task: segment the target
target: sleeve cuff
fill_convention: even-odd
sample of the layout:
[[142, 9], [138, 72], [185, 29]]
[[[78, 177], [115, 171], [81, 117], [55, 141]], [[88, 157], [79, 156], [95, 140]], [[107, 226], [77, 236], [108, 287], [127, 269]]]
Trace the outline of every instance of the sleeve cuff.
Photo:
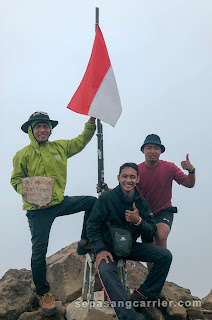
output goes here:
[[94, 129], [95, 128], [96, 130], [96, 123], [92, 121], [87, 121], [85, 124], [85, 128], [89, 128]]

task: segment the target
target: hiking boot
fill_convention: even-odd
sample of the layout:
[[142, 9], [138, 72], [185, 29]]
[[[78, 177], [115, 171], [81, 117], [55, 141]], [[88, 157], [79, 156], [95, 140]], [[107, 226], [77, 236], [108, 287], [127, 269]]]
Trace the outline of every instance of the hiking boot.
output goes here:
[[41, 306], [43, 312], [46, 316], [50, 316], [56, 313], [57, 311], [55, 304], [55, 300], [54, 296], [50, 293], [48, 293], [50, 292], [46, 293], [42, 296], [39, 297], [40, 306]]
[[162, 301], [167, 300], [166, 295], [164, 290], [161, 290], [161, 291], [158, 296], [158, 300], [159, 299]]
[[138, 289], [135, 289], [131, 295], [131, 300], [134, 301], [147, 301], [148, 299], [149, 298], [145, 296], [141, 293], [140, 292]]
[[162, 313], [157, 309], [155, 307], [154, 300], [150, 299], [142, 294], [140, 292], [138, 289], [135, 289], [132, 294], [131, 296], [131, 300], [134, 302], [138, 302], [137, 305], [133, 304], [134, 307], [136, 311], [142, 313], [142, 317], [143, 316], [148, 319], [160, 320], [163, 319]]
[[[159, 294], [157, 300], [156, 299], [157, 303], [157, 308], [159, 308], [162, 312], [165, 311], [168, 305], [168, 301], [166, 297], [165, 292], [162, 290]], [[166, 303], [163, 302], [166, 301]]]
[[82, 239], [78, 242], [77, 249], [78, 250], [76, 250], [79, 256], [80, 255], [85, 255], [87, 253], [91, 252], [91, 247], [89, 241], [86, 239]]
[[133, 302], [133, 306], [136, 311], [140, 313], [142, 313], [142, 317], [146, 312], [144, 312], [147, 307], [147, 303], [152, 303], [149, 300], [149, 298], [140, 293], [141, 292], [137, 289], [135, 289], [131, 295], [131, 301]]

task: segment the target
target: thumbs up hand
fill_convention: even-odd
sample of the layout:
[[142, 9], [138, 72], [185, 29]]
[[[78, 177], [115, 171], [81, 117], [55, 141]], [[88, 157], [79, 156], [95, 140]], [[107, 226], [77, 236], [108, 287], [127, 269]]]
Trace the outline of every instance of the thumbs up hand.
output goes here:
[[127, 210], [125, 212], [125, 217], [127, 222], [138, 223], [139, 219], [140, 219], [139, 212], [135, 205], [135, 203], [133, 203], [133, 211]]
[[183, 169], [189, 171], [189, 172], [193, 170], [194, 167], [193, 166], [190, 162], [189, 158], [189, 154], [186, 155], [186, 160], [181, 162], [181, 165]]

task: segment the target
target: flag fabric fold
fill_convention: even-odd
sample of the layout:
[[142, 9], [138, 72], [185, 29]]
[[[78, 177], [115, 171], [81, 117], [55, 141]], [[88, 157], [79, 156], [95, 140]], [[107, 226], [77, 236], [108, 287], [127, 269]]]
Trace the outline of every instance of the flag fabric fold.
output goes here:
[[122, 111], [120, 98], [117, 85], [104, 39], [99, 26], [97, 26], [96, 34], [90, 59], [84, 76], [78, 88], [67, 107], [68, 108], [78, 113], [92, 116], [114, 126], [120, 117]]

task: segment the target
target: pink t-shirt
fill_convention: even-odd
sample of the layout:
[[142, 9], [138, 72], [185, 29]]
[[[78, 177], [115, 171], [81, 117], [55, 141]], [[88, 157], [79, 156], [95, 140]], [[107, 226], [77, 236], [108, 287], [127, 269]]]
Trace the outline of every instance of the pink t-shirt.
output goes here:
[[171, 201], [172, 197], [172, 181], [175, 180], [178, 184], [182, 184], [187, 176], [173, 163], [161, 160], [160, 160], [156, 167], [152, 168], [148, 168], [144, 162], [138, 165], [139, 170], [140, 182], [136, 185], [141, 195], [146, 199], [147, 199], [153, 214], [157, 214], [159, 212], [164, 209], [173, 206]]

